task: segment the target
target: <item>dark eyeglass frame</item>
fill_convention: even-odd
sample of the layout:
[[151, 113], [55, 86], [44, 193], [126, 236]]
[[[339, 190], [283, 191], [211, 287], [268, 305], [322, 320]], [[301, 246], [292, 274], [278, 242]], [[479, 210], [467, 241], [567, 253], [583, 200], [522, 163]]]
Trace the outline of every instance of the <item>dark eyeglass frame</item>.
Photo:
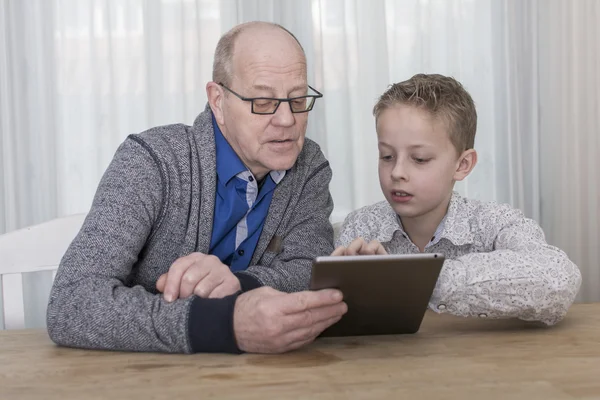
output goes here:
[[[276, 113], [278, 109], [282, 102], [287, 102], [289, 105], [291, 113], [303, 113], [311, 111], [313, 108], [317, 98], [323, 97], [323, 94], [309, 85], [306, 86], [317, 94], [315, 95], [307, 95], [290, 98], [280, 98], [260, 97], [256, 97], [252, 98], [243, 96], [237, 93], [223, 84], [222, 82], [217, 83], [229, 92], [230, 92], [243, 101], [247, 101], [251, 102], [251, 111], [253, 114], [264, 115], [271, 115]], [[277, 101], [277, 104], [272, 112], [256, 112], [254, 108], [255, 107], [254, 100], [270, 100]], [[291, 100], [306, 99], [311, 99], [310, 106], [304, 110], [300, 111], [293, 111]]]

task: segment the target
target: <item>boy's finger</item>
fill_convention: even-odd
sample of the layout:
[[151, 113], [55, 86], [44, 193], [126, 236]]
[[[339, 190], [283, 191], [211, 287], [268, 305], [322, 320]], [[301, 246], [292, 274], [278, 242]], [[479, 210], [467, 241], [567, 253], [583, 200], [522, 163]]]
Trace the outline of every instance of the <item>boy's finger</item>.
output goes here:
[[361, 238], [357, 238], [348, 246], [347, 250], [347, 254], [350, 255], [354, 255], [361, 254], [361, 250], [362, 252], [364, 245], [365, 247], [365, 241]]
[[370, 254], [379, 255], [383, 255], [387, 254], [381, 243], [376, 240], [372, 240], [369, 244], [369, 249], [373, 252]]
[[342, 256], [346, 255], [346, 248], [343, 246], [338, 246], [331, 255], [332, 256]]

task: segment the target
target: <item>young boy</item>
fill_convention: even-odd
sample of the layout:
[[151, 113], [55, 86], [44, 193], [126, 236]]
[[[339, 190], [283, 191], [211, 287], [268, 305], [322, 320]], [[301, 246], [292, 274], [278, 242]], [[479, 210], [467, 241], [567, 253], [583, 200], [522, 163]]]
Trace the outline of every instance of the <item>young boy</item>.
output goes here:
[[563, 251], [546, 243], [543, 232], [536, 222], [524, 217], [523, 213], [509, 206], [466, 199], [453, 191], [454, 184], [468, 176], [477, 162], [477, 152], [473, 149], [477, 117], [473, 100], [459, 82], [447, 76], [419, 74], [406, 81], [392, 85], [380, 98], [374, 108], [379, 152], [379, 180], [386, 200], [353, 212], [345, 220], [333, 255], [376, 254], [443, 253], [446, 259], [429, 304], [433, 311], [484, 318], [516, 318], [539, 321], [551, 325], [561, 320], [574, 300], [581, 283], [580, 272]]

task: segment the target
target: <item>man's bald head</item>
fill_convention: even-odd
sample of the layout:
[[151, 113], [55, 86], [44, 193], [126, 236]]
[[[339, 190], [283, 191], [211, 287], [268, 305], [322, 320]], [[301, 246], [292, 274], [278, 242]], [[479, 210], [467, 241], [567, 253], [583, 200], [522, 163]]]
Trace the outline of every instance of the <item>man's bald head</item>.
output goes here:
[[[231, 84], [231, 80], [234, 72], [234, 62], [233, 58], [236, 44], [242, 36], [256, 34], [254, 35], [267, 37], [271, 35], [279, 35], [283, 34], [292, 38], [303, 58], [305, 59], [304, 49], [298, 40], [292, 33], [282, 26], [274, 23], [259, 21], [254, 21], [241, 24], [234, 27], [221, 37], [216, 47], [213, 65], [213, 75], [212, 80], [217, 83], [222, 83], [227, 86]], [[247, 42], [249, 38], [245, 38], [244, 42]]]

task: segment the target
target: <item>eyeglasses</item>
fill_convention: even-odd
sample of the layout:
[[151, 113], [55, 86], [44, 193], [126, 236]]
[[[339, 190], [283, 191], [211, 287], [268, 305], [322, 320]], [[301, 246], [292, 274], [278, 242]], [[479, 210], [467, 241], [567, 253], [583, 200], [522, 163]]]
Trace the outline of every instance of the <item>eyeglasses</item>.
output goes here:
[[323, 97], [323, 94], [310, 86], [307, 87], [316, 93], [316, 95], [308, 95], [289, 98], [275, 98], [261, 97], [251, 98], [245, 97], [235, 92], [231, 89], [227, 87], [222, 83], [218, 84], [242, 100], [251, 102], [251, 111], [253, 114], [266, 115], [275, 114], [278, 108], [282, 102], [288, 102], [292, 113], [302, 113], [311, 111], [317, 98]]

